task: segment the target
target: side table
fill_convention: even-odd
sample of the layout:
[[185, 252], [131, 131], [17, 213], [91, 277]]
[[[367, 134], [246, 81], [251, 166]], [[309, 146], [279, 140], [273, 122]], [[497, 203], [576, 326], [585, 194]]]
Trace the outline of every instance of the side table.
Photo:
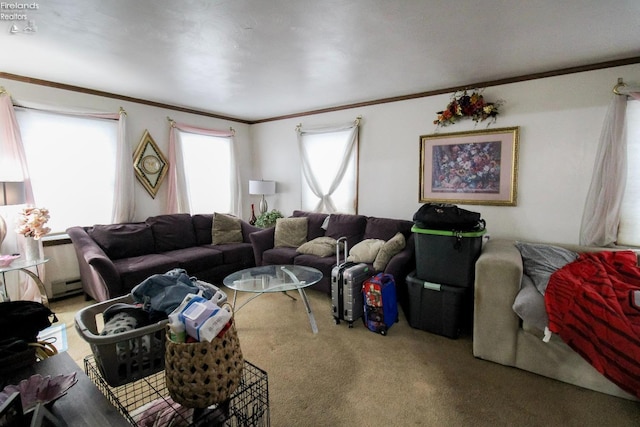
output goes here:
[[[0, 272], [2, 275], [2, 289], [0, 289], [2, 300], [7, 302], [9, 299], [9, 295], [7, 291], [5, 276], [6, 272], [14, 271], [18, 270], [23, 272], [33, 279], [37, 286], [40, 292], [42, 304], [48, 307], [49, 303], [44, 284], [40, 278], [37, 267], [49, 261], [48, 257], [35, 260], [30, 260], [18, 259], [12, 262], [9, 266], [0, 268]], [[36, 272], [31, 271], [30, 268], [35, 268]]]

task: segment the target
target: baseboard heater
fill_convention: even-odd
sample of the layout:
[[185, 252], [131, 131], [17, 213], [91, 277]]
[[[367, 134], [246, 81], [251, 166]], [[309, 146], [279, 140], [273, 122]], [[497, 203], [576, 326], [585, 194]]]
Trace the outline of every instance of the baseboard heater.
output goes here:
[[73, 279], [56, 281], [52, 282], [52, 299], [56, 299], [78, 294], [82, 293], [82, 283], [80, 278], [75, 278]]

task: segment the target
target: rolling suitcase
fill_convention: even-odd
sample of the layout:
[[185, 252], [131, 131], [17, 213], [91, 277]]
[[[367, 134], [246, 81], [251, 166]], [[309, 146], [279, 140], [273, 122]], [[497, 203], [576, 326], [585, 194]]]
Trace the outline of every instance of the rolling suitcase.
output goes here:
[[[336, 324], [340, 324], [340, 320], [344, 320], [348, 322], [350, 328], [354, 326], [352, 322], [363, 316], [363, 305], [361, 289], [363, 281], [371, 276], [371, 270], [367, 264], [350, 262], [346, 261], [348, 250], [346, 238], [341, 238], [337, 240], [336, 255], [336, 266], [333, 267], [331, 277], [332, 312]], [[340, 253], [343, 240], [344, 242], [344, 258], [341, 262]]]
[[347, 264], [338, 275], [334, 281], [332, 277], [332, 299], [334, 320], [338, 325], [342, 319], [348, 322], [349, 328], [353, 328], [353, 322], [363, 316], [363, 307], [362, 286], [365, 280], [372, 276], [372, 270], [366, 263], [360, 263], [352, 265]]
[[396, 291], [394, 278], [391, 274], [379, 273], [364, 282], [362, 287], [364, 315], [363, 319], [366, 327], [371, 331], [386, 335], [387, 331], [394, 323], [398, 321], [398, 312]]

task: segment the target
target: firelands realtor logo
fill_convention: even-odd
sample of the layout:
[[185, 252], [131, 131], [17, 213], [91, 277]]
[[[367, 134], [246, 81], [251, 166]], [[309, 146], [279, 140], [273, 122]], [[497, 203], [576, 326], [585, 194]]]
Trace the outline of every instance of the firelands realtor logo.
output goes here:
[[0, 21], [13, 21], [9, 29], [9, 33], [16, 34], [21, 32], [28, 33], [35, 33], [37, 29], [35, 21], [31, 15], [31, 13], [39, 9], [39, 3], [32, 3], [5, 2], [0, 2]]

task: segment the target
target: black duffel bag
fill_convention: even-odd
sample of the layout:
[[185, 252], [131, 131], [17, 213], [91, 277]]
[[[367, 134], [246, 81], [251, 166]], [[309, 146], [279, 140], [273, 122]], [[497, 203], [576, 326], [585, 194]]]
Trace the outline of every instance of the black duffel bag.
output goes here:
[[463, 232], [480, 231], [484, 230], [485, 226], [485, 221], [481, 218], [481, 214], [479, 213], [463, 209], [453, 204], [437, 203], [425, 203], [414, 215], [413, 220], [415, 225], [420, 228], [429, 229], [459, 231]]
[[49, 327], [54, 322], [58, 321], [57, 317], [49, 308], [38, 302], [17, 300], [18, 301], [9, 301], [0, 303], [0, 340], [11, 338], [16, 338], [24, 340], [28, 342], [36, 342], [39, 332]]

